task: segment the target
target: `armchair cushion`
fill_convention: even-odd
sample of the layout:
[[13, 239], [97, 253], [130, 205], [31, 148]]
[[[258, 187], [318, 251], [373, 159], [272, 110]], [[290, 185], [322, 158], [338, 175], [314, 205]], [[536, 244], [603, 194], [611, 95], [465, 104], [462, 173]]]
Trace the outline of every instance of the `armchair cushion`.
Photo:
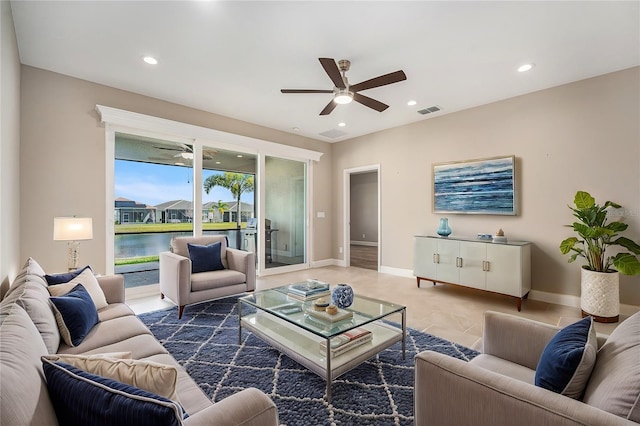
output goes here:
[[595, 329], [591, 316], [568, 326], [558, 332], [548, 343], [543, 352], [536, 369], [535, 385], [577, 399], [581, 398], [594, 366], [596, 358], [597, 342]]
[[640, 311], [625, 320], [618, 325], [598, 352], [596, 363], [588, 383], [583, 400], [585, 403], [612, 413], [629, 420], [640, 423]]
[[192, 244], [188, 242], [187, 246], [192, 264], [192, 273], [204, 272], [222, 270], [226, 268], [222, 265], [221, 255], [221, 242], [217, 242], [207, 245]]

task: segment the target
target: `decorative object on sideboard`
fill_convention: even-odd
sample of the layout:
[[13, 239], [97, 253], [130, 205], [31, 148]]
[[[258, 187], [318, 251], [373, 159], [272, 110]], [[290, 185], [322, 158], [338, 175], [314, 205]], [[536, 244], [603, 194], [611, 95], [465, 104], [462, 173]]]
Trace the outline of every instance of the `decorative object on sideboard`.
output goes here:
[[333, 304], [339, 308], [345, 308], [349, 307], [353, 303], [354, 297], [354, 293], [352, 287], [344, 283], [340, 283], [335, 286], [332, 290], [331, 295], [331, 300]]
[[[640, 262], [638, 258], [640, 251], [640, 245], [625, 237], [618, 237], [619, 233], [627, 230], [628, 225], [619, 220], [608, 222], [609, 208], [618, 209], [623, 208], [618, 204], [607, 200], [602, 206], [597, 204], [592, 196], [588, 192], [578, 191], [574, 198], [574, 207], [569, 206], [578, 221], [566, 226], [572, 228], [579, 236], [569, 237], [562, 241], [560, 245], [560, 251], [564, 254], [571, 254], [568, 263], [574, 262], [578, 257], [583, 257], [588, 264], [582, 266], [581, 277], [581, 307], [583, 316], [592, 315], [597, 322], [617, 322], [619, 318], [619, 273], [627, 275], [640, 275]], [[614, 255], [607, 255], [608, 246], [620, 246], [623, 250]]]
[[515, 156], [505, 156], [463, 161], [432, 164], [433, 200], [432, 206], [434, 213], [457, 213], [478, 214], [517, 215], [518, 198], [516, 181]]
[[493, 237], [492, 241], [496, 243], [505, 243], [507, 242], [507, 238], [504, 234], [504, 231], [500, 228]]
[[84, 217], [54, 217], [54, 226], [53, 237], [54, 241], [68, 241], [68, 271], [78, 269], [79, 253], [79, 241], [84, 240], [89, 240], [93, 239], [92, 218]]
[[452, 231], [448, 224], [448, 218], [441, 218], [440, 220], [440, 224], [437, 230], [437, 234], [443, 237], [448, 237], [451, 233]]

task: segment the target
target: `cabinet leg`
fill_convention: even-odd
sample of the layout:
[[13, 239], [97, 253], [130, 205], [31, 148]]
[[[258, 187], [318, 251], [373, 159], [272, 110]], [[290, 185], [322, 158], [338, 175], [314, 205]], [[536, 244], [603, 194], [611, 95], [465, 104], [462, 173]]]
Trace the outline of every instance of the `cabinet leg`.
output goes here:
[[522, 298], [517, 298], [517, 309], [519, 313], [521, 310], [522, 302]]
[[417, 287], [420, 288], [420, 277], [416, 277], [416, 279]]

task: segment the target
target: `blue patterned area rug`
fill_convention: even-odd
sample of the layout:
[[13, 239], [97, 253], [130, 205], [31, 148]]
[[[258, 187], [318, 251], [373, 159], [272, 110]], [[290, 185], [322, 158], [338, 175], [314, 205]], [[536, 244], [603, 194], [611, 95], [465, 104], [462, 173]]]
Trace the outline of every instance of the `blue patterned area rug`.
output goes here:
[[187, 306], [180, 321], [177, 316], [177, 307], [138, 316], [214, 402], [248, 387], [256, 387], [270, 396], [277, 406], [280, 423], [288, 426], [311, 425], [413, 425], [414, 356], [419, 352], [428, 349], [468, 361], [479, 354], [474, 350], [413, 329], [408, 329], [406, 359], [402, 359], [401, 343], [398, 343], [333, 381], [331, 404], [325, 400], [325, 381], [318, 376], [266, 344], [244, 329], [242, 343], [238, 346], [237, 296], [214, 301]]

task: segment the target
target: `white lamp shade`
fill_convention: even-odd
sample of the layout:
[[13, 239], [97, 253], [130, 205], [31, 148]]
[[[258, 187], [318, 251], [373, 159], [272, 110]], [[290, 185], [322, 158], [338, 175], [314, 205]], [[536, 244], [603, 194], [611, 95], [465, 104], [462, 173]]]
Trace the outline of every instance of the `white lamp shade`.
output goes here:
[[93, 238], [92, 218], [68, 217], [54, 217], [54, 228], [53, 239], [56, 241], [70, 241], [89, 240]]

